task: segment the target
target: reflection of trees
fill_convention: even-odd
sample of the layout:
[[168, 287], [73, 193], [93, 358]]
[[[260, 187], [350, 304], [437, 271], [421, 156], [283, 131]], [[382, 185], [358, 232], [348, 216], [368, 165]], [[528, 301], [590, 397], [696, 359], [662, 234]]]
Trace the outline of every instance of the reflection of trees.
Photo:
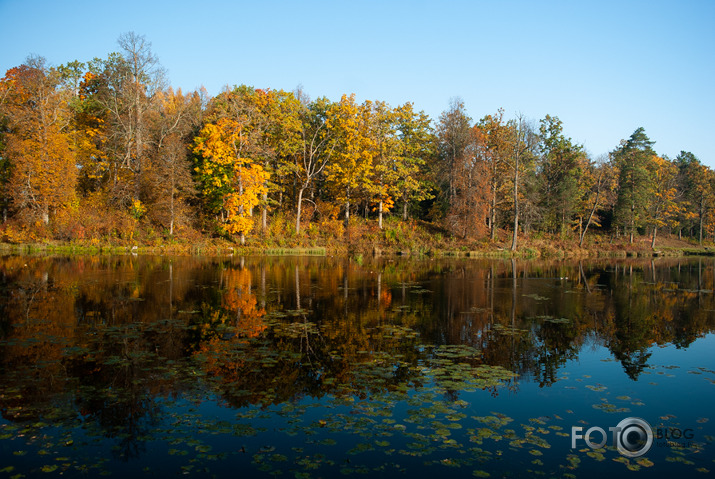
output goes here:
[[[213, 341], [204, 344], [199, 353], [208, 372], [219, 380], [219, 387], [227, 400], [235, 407], [257, 402], [264, 404], [279, 403], [304, 397], [320, 397], [326, 394], [365, 394], [391, 385], [404, 384], [409, 364], [414, 364], [417, 346], [416, 337], [406, 338], [404, 329], [396, 328], [393, 334], [384, 335], [378, 327], [384, 323], [385, 310], [390, 304], [379, 280], [375, 286], [379, 291], [372, 291], [356, 269], [344, 263], [331, 268], [334, 275], [328, 278], [342, 294], [337, 295], [318, 284], [328, 270], [304, 268], [299, 258], [294, 264], [268, 265], [277, 281], [273, 296], [281, 309], [266, 316], [273, 326], [257, 335], [242, 334], [242, 328], [234, 335], [215, 335]], [[359, 307], [362, 301], [375, 308]]]
[[[568, 264], [556, 262], [492, 262], [484, 266], [476, 262], [464, 263], [440, 283], [442, 287], [431, 300], [441, 317], [428, 324], [420, 324], [420, 331], [427, 331], [435, 341], [467, 342], [480, 348], [487, 363], [501, 365], [527, 376], [532, 376], [543, 386], [556, 380], [558, 367], [577, 356], [583, 344], [594, 341], [607, 346], [618, 360], [622, 361], [627, 374], [635, 379], [647, 362], [651, 345], [671, 343], [684, 348], [700, 335], [713, 329], [712, 303], [713, 264], [707, 268], [700, 262], [676, 260], [630, 261]], [[465, 294], [467, 288], [480, 289], [475, 295]]]
[[126, 380], [132, 376], [125, 376], [124, 381], [111, 382], [112, 388], [97, 386], [102, 383], [100, 378], [93, 378], [92, 382], [79, 389], [81, 393], [76, 396], [76, 406], [81, 411], [84, 427], [108, 438], [116, 439], [117, 443], [113, 450], [115, 457], [125, 461], [139, 456], [146, 451], [145, 441], [153, 427], [157, 425], [161, 416], [161, 407], [155, 396], [148, 391], [147, 383], [136, 378], [132, 379], [132, 383], [127, 384]]
[[614, 320], [615, 332], [608, 340], [608, 346], [615, 358], [621, 362], [627, 375], [632, 379], [636, 379], [647, 365], [647, 361], [651, 354], [647, 351], [654, 339], [653, 333], [655, 329], [653, 310], [649, 306], [649, 297], [645, 294], [637, 294], [642, 278], [633, 275], [633, 265], [629, 265], [628, 268], [623, 267], [623, 273], [619, 276], [618, 271], [612, 278], [612, 293], [614, 304]]
[[[6, 398], [7, 403], [1, 405], [3, 416], [20, 420], [31, 419], [50, 409], [52, 396], [63, 392], [67, 387], [62, 379], [64, 375], [61, 363], [65, 346], [72, 344], [74, 333], [72, 321], [72, 295], [67, 293], [67, 278], [51, 278], [53, 265], [36, 261], [32, 258], [9, 257], [2, 267], [5, 313], [0, 320], [9, 342], [0, 347], [0, 374], [8, 379], [0, 378], [0, 397]], [[24, 408], [23, 403], [29, 399], [37, 408]], [[1, 394], [5, 386], [19, 393]], [[38, 369], [37, 364], [44, 365]]]
[[172, 375], [166, 365], [167, 360], [181, 360], [187, 348], [187, 328], [178, 320], [165, 319], [182, 315], [172, 309], [176, 301], [183, 307], [191, 295], [190, 282], [185, 278], [190, 268], [175, 276], [171, 263], [159, 258], [143, 259], [99, 257], [65, 259], [22, 257], [8, 257], [0, 261], [5, 314], [0, 320], [7, 342], [0, 344], [0, 408], [4, 417], [22, 421], [43, 416], [74, 427], [79, 421], [88, 432], [116, 439], [116, 455], [126, 459], [141, 453], [145, 434], [154, 423], [159, 409], [157, 398], [182, 387], [181, 375]]
[[266, 328], [262, 320], [266, 310], [257, 307], [258, 302], [256, 296], [252, 291], [252, 276], [250, 270], [242, 268], [228, 268], [222, 271], [220, 288], [224, 291], [222, 298], [222, 305], [235, 323], [237, 331], [249, 338], [258, 337]]
[[[635, 380], [647, 365], [652, 345], [672, 343], [677, 347], [687, 347], [700, 335], [713, 330], [712, 304], [713, 300], [712, 289], [713, 268], [711, 264], [705, 275], [702, 260], [690, 261], [670, 260], [661, 262], [658, 267], [654, 261], [616, 265], [612, 274], [608, 276], [608, 288], [612, 300], [611, 311], [613, 330], [605, 339], [614, 357], [620, 361], [629, 377]], [[669, 268], [663, 268], [664, 262]]]
[[[584, 344], [601, 344], [609, 348], [631, 378], [637, 378], [649, 359], [651, 345], [671, 343], [682, 348], [713, 329], [713, 261], [658, 260], [580, 263], [470, 260], [399, 262], [379, 258], [360, 266], [341, 258], [274, 258], [216, 259], [141, 257], [34, 258], [8, 257], [0, 259], [0, 408], [4, 417], [19, 421], [49, 416], [83, 421], [89, 430], [116, 440], [122, 458], [141, 453], [143, 438], [159, 416], [163, 399], [198, 384], [188, 365], [201, 366], [226, 401], [237, 406], [252, 403], [269, 404], [306, 397], [368, 395], [423, 383], [429, 378], [424, 366], [444, 360], [425, 345], [468, 345], [482, 352], [480, 357], [448, 361], [501, 366], [546, 386], [554, 382], [562, 365], [576, 357]], [[446, 394], [457, 398], [460, 382], [444, 380]]]
[[[560, 273], [542, 265], [511, 260], [507, 262], [466, 263], [469, 270], [461, 268], [454, 279], [459, 281], [455, 288], [445, 286], [433, 300], [439, 303], [438, 310], [449, 319], [441, 324], [454, 331], [459, 331], [457, 339], [447, 331], [441, 333], [440, 337], [450, 337], [457, 341], [468, 342], [482, 350], [485, 363], [502, 366], [525, 375], [534, 375], [542, 385], [554, 382], [557, 368], [567, 360], [575, 356], [578, 349], [577, 334], [572, 325], [546, 323], [534, 318], [555, 314], [547, 308], [561, 307], [565, 310], [574, 309], [574, 304], [553, 295], [559, 292], [552, 285]], [[475, 294], [464, 293], [466, 287], [476, 290]], [[540, 297], [539, 301], [530, 298], [535, 295]]]

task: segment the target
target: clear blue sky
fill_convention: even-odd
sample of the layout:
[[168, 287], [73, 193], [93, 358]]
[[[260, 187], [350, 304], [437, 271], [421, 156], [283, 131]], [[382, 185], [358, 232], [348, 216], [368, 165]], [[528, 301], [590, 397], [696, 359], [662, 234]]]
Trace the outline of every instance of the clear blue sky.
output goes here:
[[146, 36], [168, 73], [171, 85], [188, 90], [204, 85], [213, 96], [225, 85], [243, 84], [292, 91], [299, 83], [312, 98], [324, 96], [337, 101], [343, 93], [356, 93], [358, 100], [384, 100], [394, 106], [409, 101], [436, 120], [452, 97], [461, 97], [474, 121], [503, 107], [508, 118], [520, 113], [536, 121], [550, 113], [563, 120], [565, 133], [584, 146], [594, 157], [612, 150], [638, 127], [643, 126], [660, 154], [674, 158], [680, 150], [689, 150], [710, 166], [715, 168], [715, 0], [488, 1], [270, 1], [122, 1], [0, 0], [0, 73], [23, 62], [30, 53], [43, 56], [54, 66], [73, 60], [87, 61], [119, 50], [116, 41], [121, 33], [132, 31]]

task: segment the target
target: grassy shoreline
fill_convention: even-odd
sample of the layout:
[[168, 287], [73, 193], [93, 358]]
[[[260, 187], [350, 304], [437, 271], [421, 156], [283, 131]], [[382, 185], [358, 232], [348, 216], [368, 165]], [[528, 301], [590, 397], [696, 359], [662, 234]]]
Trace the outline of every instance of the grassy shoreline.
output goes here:
[[548, 258], [556, 259], [603, 258], [702, 256], [715, 256], [715, 247], [686, 245], [657, 247], [653, 249], [637, 244], [610, 244], [599, 247], [580, 248], [568, 247], [547, 241], [529, 242], [514, 252], [498, 245], [491, 245], [477, 249], [470, 249], [463, 246], [455, 248], [450, 245], [439, 245], [429, 248], [422, 246], [418, 248], [392, 247], [378, 244], [352, 243], [344, 243], [338, 246], [261, 246], [251, 245], [243, 246], [221, 241], [217, 242], [196, 244], [122, 245], [89, 245], [69, 242], [23, 243], [16, 244], [0, 243], [0, 254], [34, 255], [38, 254], [79, 255], [120, 255], [131, 254], [219, 256], [233, 255], [292, 256], [314, 256], [393, 257], [496, 258], [514, 258], [525, 259]]
[[653, 250], [649, 236], [636, 237], [631, 244], [626, 237], [614, 238], [596, 231], [588, 235], [583, 247], [579, 247], [575, 234], [547, 235], [540, 233], [520, 234], [518, 251], [511, 252], [511, 235], [508, 231], [498, 230], [495, 238], [469, 239], [456, 237], [436, 224], [419, 220], [402, 221], [396, 218], [387, 218], [382, 229], [373, 221], [361, 218], [350, 219], [350, 227], [346, 229], [341, 221], [332, 220], [317, 224], [310, 224], [298, 234], [293, 231], [289, 218], [280, 215], [274, 218], [266, 230], [260, 232], [257, 226], [254, 232], [247, 236], [245, 246], [229, 239], [209, 236], [206, 232], [193, 230], [173, 238], [159, 234], [148, 224], [139, 223], [129, 236], [116, 235], [78, 240], [45, 239], [41, 231], [12, 234], [13, 229], [7, 227], [0, 237], [0, 254], [48, 254], [81, 255], [110, 254], [205, 255], [328, 256], [368, 257], [383, 256], [494, 258], [585, 258], [608, 257], [618, 258], [699, 255], [715, 255], [715, 245], [708, 243], [702, 248], [694, 242], [667, 235], [660, 235]]

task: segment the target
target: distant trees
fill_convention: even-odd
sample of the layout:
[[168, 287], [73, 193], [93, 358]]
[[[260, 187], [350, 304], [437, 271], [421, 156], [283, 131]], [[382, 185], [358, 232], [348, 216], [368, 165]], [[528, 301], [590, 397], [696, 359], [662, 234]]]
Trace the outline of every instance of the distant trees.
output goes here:
[[653, 248], [659, 230], [665, 227], [675, 228], [699, 217], [698, 225], [705, 225], [715, 197], [714, 175], [690, 154], [684, 152], [674, 161], [657, 156], [644, 129], [640, 128], [610, 154], [610, 160], [596, 162], [588, 158], [581, 145], [575, 144], [563, 134], [563, 124], [559, 118], [548, 115], [540, 121], [538, 133], [521, 115], [505, 121], [503, 110], [484, 117], [468, 130], [464, 127], [470, 122], [459, 101], [453, 101], [440, 118], [436, 134], [439, 156], [433, 170], [445, 207], [446, 226], [456, 235], [466, 238], [482, 238], [488, 236], [494, 241], [498, 229], [511, 229], [511, 250], [517, 249], [519, 232], [529, 230], [532, 225], [544, 232], [558, 233], [563, 239], [573, 235], [581, 247], [591, 226], [601, 227], [605, 218], [612, 218], [611, 226], [617, 233], [627, 234], [631, 243], [636, 234], [649, 232]]
[[325, 182], [330, 195], [343, 205], [345, 226], [348, 227], [351, 208], [360, 204], [364, 211], [372, 209], [377, 213], [378, 227], [382, 228], [383, 215], [392, 210], [397, 200], [403, 201], [403, 219], [406, 219], [409, 202], [420, 201], [429, 197], [429, 184], [424, 173], [427, 161], [432, 153], [432, 135], [428, 119], [422, 112], [416, 113], [410, 103], [394, 108], [383, 102], [366, 101], [361, 104], [356, 103], [354, 95], [348, 96], [344, 95], [339, 102], [326, 109], [326, 127], [331, 138], [331, 161], [325, 168]]
[[402, 144], [397, 134], [396, 112], [384, 102], [378, 101], [368, 103], [367, 107], [372, 109], [367, 112], [370, 117], [368, 134], [372, 139], [372, 161], [370, 167], [369, 179], [365, 188], [368, 202], [375, 205], [378, 216], [378, 228], [383, 229], [383, 215], [393, 207], [395, 195], [399, 194], [396, 190], [400, 160], [402, 156]]
[[471, 119], [467, 114], [463, 101], [454, 97], [450, 102], [449, 109], [440, 115], [436, 128], [437, 150], [438, 157], [434, 167], [434, 173], [440, 193], [438, 200], [445, 212], [446, 227], [455, 234], [464, 238], [482, 237], [487, 229], [488, 214], [490, 161], [495, 158], [491, 149], [489, 131], [472, 126]]
[[258, 161], [262, 161], [269, 176], [261, 202], [261, 230], [266, 231], [268, 224], [268, 212], [271, 206], [281, 206], [284, 193], [288, 188], [296, 171], [296, 163], [295, 159], [301, 147], [301, 113], [302, 105], [293, 93], [280, 90], [256, 89], [253, 98], [259, 113], [260, 124], [256, 126], [259, 131], [259, 152]]
[[453, 98], [445, 111], [434, 121], [410, 102], [395, 107], [377, 99], [358, 102], [354, 93], [333, 101], [323, 97], [312, 101], [303, 93], [243, 86], [228, 87], [211, 99], [204, 90], [185, 92], [168, 87], [164, 70], [146, 38], [131, 32], [119, 37], [118, 52], [86, 63], [75, 61], [53, 68], [40, 58], [30, 58], [22, 65], [8, 70], [0, 81], [0, 203], [3, 224], [18, 224], [60, 239], [132, 238], [140, 224], [155, 237], [174, 238], [187, 234], [222, 235], [244, 243], [248, 235], [274, 234], [288, 222], [296, 225], [285, 235], [315, 235], [315, 222], [306, 234], [304, 224], [318, 220], [335, 235], [347, 230], [355, 213], [373, 221], [380, 232], [388, 215], [431, 221], [462, 241], [511, 241], [506, 247], [517, 250], [520, 236], [544, 232], [583, 247], [595, 227], [633, 242], [636, 235], [650, 236], [652, 247], [664, 229], [702, 242], [715, 235], [715, 173], [691, 153], [683, 151], [673, 160], [658, 155], [643, 128], [638, 128], [605, 158], [595, 159], [565, 135], [561, 119], [548, 114], [535, 125], [521, 114], [509, 119], [501, 109], [472, 121], [461, 98]]

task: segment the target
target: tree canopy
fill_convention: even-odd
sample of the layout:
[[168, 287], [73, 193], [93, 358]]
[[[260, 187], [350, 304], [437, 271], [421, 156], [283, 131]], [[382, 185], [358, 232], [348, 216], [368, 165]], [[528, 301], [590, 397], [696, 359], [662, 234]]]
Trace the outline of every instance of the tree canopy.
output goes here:
[[715, 234], [715, 174], [693, 154], [684, 150], [674, 160], [658, 154], [642, 126], [616, 146], [606, 158], [594, 158], [564, 133], [566, 127], [557, 116], [547, 115], [536, 123], [520, 114], [510, 118], [501, 110], [472, 121], [462, 100], [456, 97], [435, 121], [410, 102], [395, 106], [379, 100], [358, 101], [354, 93], [333, 101], [323, 96], [312, 101], [299, 89], [293, 92], [245, 85], [228, 87], [211, 99], [203, 89], [187, 92], [172, 89], [151, 44], [142, 36], [130, 32], [119, 37], [118, 51], [102, 59], [51, 66], [37, 56], [7, 71], [0, 81], [0, 202], [5, 240], [14, 240], [6, 231], [31, 231], [31, 236], [67, 240], [131, 240], [141, 227], [167, 239], [220, 236], [243, 243], [273, 232], [300, 238], [320, 230], [336, 236], [349, 232], [354, 217], [374, 222], [381, 232], [386, 217], [395, 222], [425, 221], [464, 241], [487, 241], [518, 249], [517, 237], [539, 232], [583, 245], [590, 230], [614, 237], [650, 236], [654, 247], [657, 233], [665, 231], [702, 242]]

